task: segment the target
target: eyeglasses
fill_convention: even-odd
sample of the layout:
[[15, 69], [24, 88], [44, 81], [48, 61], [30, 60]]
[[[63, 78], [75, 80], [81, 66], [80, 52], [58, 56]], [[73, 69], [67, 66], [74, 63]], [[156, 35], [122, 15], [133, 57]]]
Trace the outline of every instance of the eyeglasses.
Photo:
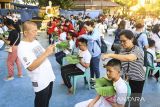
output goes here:
[[120, 43], [126, 43], [128, 41], [126, 40], [120, 40]]
[[85, 46], [83, 45], [77, 45], [80, 47], [81, 46]]

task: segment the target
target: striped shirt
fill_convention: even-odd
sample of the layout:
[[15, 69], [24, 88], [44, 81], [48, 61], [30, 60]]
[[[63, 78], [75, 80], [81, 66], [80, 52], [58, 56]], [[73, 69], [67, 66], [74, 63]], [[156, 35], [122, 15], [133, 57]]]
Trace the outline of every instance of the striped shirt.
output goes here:
[[[122, 68], [123, 74], [126, 74], [127, 73], [129, 80], [143, 81], [145, 78], [145, 72], [143, 68], [144, 62], [144, 53], [138, 46], [134, 46], [131, 50], [132, 51], [126, 52], [127, 51], [122, 51], [121, 54], [133, 54], [137, 56], [137, 60], [135, 61], [126, 62], [122, 62]], [[128, 70], [128, 74], [127, 72]]]

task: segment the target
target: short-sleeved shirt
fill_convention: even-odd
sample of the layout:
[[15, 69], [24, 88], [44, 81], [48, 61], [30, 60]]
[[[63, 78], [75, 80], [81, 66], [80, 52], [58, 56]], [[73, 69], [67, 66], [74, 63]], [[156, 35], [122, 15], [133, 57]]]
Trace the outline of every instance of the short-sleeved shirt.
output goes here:
[[60, 39], [59, 37], [60, 41], [65, 41], [67, 36], [66, 32], [64, 32], [60, 34]]
[[[139, 37], [137, 41], [138, 41], [138, 46], [142, 49], [146, 46], [148, 46], [148, 42], [147, 35], [145, 33], [141, 33], [139, 36]], [[139, 34], [138, 32], [137, 34]]]
[[[158, 51], [160, 51], [160, 38], [157, 34], [153, 33], [151, 37], [155, 42], [155, 48], [156, 50], [155, 49], [156, 53]], [[160, 35], [160, 34], [159, 33], [159, 35]]]
[[[128, 54], [132, 54], [136, 55], [137, 58], [136, 61], [124, 62], [122, 62], [122, 69], [123, 73], [127, 73], [128, 70], [128, 74], [129, 80], [143, 81], [145, 78], [145, 72], [143, 68], [144, 62], [144, 54], [143, 50], [139, 47], [137, 46], [135, 46], [128, 52], [124, 50], [120, 53], [122, 54], [126, 54], [124, 55]], [[128, 66], [129, 64], [129, 68]]]
[[119, 80], [113, 83], [114, 88], [116, 92], [116, 95], [111, 97], [104, 97], [107, 102], [110, 103], [116, 103], [124, 105], [126, 101], [127, 95], [127, 86], [124, 80], [120, 77]]
[[[86, 63], [90, 63], [91, 57], [91, 55], [89, 51], [88, 52], [88, 48], [86, 51], [81, 51], [80, 49], [78, 54], [81, 58], [82, 56], [82, 62]], [[77, 64], [75, 65], [84, 72], [86, 68], [79, 63]]]
[[[156, 55], [155, 50], [151, 48], [148, 48], [147, 51], [152, 54], [154, 62], [157, 58], [156, 57]], [[147, 56], [147, 58], [150, 64], [153, 62], [151, 61], [151, 59], [152, 61], [151, 56]], [[154, 66], [158, 65], [156, 64], [158, 63], [154, 63]]]
[[9, 31], [9, 35], [8, 39], [10, 42], [11, 47], [13, 44], [16, 46], [20, 43], [20, 36], [17, 31], [18, 30], [11, 30], [13, 31]]
[[[28, 74], [31, 79], [33, 87], [35, 92], [38, 92], [46, 88], [49, 84], [51, 82], [55, 80], [55, 75], [54, 75], [52, 67], [50, 62], [47, 57], [41, 64], [41, 65], [32, 71], [28, 71], [28, 69], [27, 72]], [[39, 43], [39, 42], [35, 40], [36, 41], [30, 42], [21, 41], [18, 47], [18, 56], [25, 69], [27, 69], [41, 54], [42, 56], [42, 54], [45, 50]]]

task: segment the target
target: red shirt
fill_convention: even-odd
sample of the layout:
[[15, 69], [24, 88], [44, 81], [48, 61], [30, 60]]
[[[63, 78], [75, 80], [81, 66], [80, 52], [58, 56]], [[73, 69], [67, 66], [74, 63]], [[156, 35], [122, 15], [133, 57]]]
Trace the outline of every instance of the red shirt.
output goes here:
[[47, 33], [50, 34], [52, 34], [53, 33], [56, 26], [56, 22], [51, 22], [51, 26], [49, 26], [49, 24], [50, 22], [47, 24], [49, 28], [47, 29]]

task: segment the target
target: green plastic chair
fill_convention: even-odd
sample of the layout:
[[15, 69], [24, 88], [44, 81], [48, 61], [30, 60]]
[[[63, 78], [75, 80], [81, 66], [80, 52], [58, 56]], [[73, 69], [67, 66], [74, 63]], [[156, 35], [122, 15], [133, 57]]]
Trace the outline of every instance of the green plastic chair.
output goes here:
[[131, 89], [129, 84], [126, 80], [125, 82], [127, 86], [127, 97], [128, 99], [131, 95]]
[[[71, 77], [73, 81], [73, 93], [74, 95], [76, 91], [77, 81], [79, 78], [86, 78], [88, 84], [88, 88], [90, 91], [90, 75], [89, 68], [88, 68], [84, 71], [86, 72], [82, 75], [77, 75], [71, 76]], [[85, 83], [85, 82], [84, 81], [84, 83]]]
[[130, 104], [130, 102], [131, 90], [129, 83], [126, 81], [125, 82], [127, 86], [127, 96], [126, 100], [125, 107], [128, 107]]
[[[76, 84], [77, 84], [77, 81], [79, 78], [84, 78], [85, 81], [85, 77], [87, 81], [87, 84], [88, 84], [88, 88], [90, 90], [90, 71], [89, 71], [89, 68], [86, 68], [85, 73], [83, 75], [74, 75], [74, 76], [70, 76], [71, 79], [72, 80], [72, 84], [73, 84], [73, 94], [75, 94], [76, 91]], [[62, 66], [65, 66], [65, 65], [72, 64], [66, 60], [67, 57], [65, 57], [63, 58], [63, 63], [62, 63]], [[73, 63], [72, 63], [73, 64]], [[85, 83], [85, 82], [84, 83]]]
[[154, 61], [153, 56], [150, 52], [146, 51], [147, 63], [146, 72], [145, 79], [147, 80], [148, 79], [149, 71], [152, 70], [154, 75], [155, 74], [158, 72], [160, 73], [160, 67], [158, 67], [154, 66]]

